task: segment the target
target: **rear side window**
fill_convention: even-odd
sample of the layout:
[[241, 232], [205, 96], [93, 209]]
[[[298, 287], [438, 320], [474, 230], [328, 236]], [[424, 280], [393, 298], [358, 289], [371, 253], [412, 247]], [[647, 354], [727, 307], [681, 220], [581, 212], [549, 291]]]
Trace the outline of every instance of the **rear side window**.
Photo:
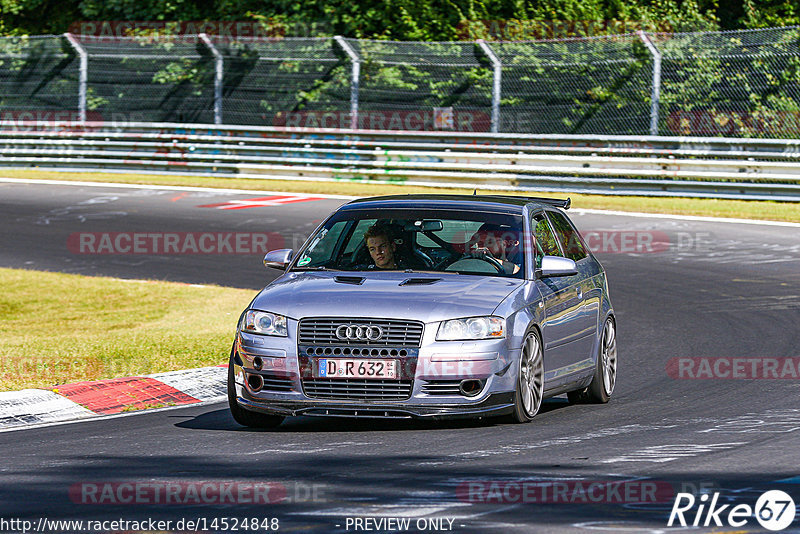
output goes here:
[[543, 255], [557, 256], [561, 256], [556, 239], [551, 229], [549, 222], [542, 212], [533, 216], [532, 223], [534, 238], [534, 248], [537, 268], [541, 268], [541, 260]]
[[588, 256], [586, 250], [579, 234], [570, 223], [565, 216], [558, 212], [550, 212], [547, 214], [553, 224], [557, 238], [564, 252], [564, 256], [576, 262]]

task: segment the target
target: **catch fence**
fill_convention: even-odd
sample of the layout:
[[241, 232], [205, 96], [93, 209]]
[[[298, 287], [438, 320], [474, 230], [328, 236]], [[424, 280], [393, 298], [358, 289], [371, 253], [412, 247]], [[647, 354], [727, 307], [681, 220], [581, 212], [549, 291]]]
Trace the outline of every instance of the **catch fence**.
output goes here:
[[307, 38], [247, 37], [234, 38], [209, 35], [141, 35], [125, 37], [72, 34], [0, 38], [0, 120], [4, 128], [31, 121], [94, 122], [159, 122], [344, 129], [521, 133], [530, 134], [701, 136], [800, 138], [800, 26], [759, 30], [689, 33], [644, 33], [542, 41], [400, 42], [329, 37]]

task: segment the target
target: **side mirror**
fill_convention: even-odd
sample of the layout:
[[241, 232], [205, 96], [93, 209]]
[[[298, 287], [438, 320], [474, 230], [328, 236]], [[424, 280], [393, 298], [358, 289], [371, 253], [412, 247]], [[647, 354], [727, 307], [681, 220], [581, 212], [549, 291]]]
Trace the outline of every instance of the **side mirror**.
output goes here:
[[558, 256], [544, 256], [542, 259], [541, 268], [536, 271], [540, 271], [540, 277], [552, 277], [569, 276], [577, 274], [577, 267], [575, 261], [570, 259]]
[[267, 252], [263, 260], [265, 267], [278, 269], [282, 270], [286, 270], [293, 257], [293, 249], [279, 249]]

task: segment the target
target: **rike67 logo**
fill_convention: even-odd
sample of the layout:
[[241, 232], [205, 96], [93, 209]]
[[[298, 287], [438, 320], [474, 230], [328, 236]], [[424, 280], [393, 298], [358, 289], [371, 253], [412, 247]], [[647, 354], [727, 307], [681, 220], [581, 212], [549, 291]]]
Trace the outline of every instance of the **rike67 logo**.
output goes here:
[[796, 512], [795, 504], [791, 496], [781, 490], [771, 490], [764, 493], [758, 498], [754, 508], [747, 504], [718, 504], [720, 493], [716, 492], [712, 495], [704, 494], [697, 498], [689, 493], [677, 493], [668, 522], [670, 528], [676, 521], [681, 526], [685, 527], [689, 525], [696, 527], [722, 526], [726, 523], [733, 527], [743, 527], [753, 516], [763, 528], [772, 531], [778, 531], [786, 529], [794, 520]]

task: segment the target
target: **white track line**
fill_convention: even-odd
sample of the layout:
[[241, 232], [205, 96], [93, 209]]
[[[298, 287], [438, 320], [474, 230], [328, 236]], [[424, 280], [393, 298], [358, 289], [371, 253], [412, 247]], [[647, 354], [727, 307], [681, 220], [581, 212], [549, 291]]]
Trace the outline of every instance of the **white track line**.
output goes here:
[[800, 228], [800, 223], [777, 221], [747, 219], [729, 218], [720, 218], [704, 216], [696, 216], [665, 214], [621, 211], [575, 208], [569, 211], [580, 214], [594, 214], [637, 217], [656, 219], [674, 219], [688, 221], [743, 224], [791, 227]]

